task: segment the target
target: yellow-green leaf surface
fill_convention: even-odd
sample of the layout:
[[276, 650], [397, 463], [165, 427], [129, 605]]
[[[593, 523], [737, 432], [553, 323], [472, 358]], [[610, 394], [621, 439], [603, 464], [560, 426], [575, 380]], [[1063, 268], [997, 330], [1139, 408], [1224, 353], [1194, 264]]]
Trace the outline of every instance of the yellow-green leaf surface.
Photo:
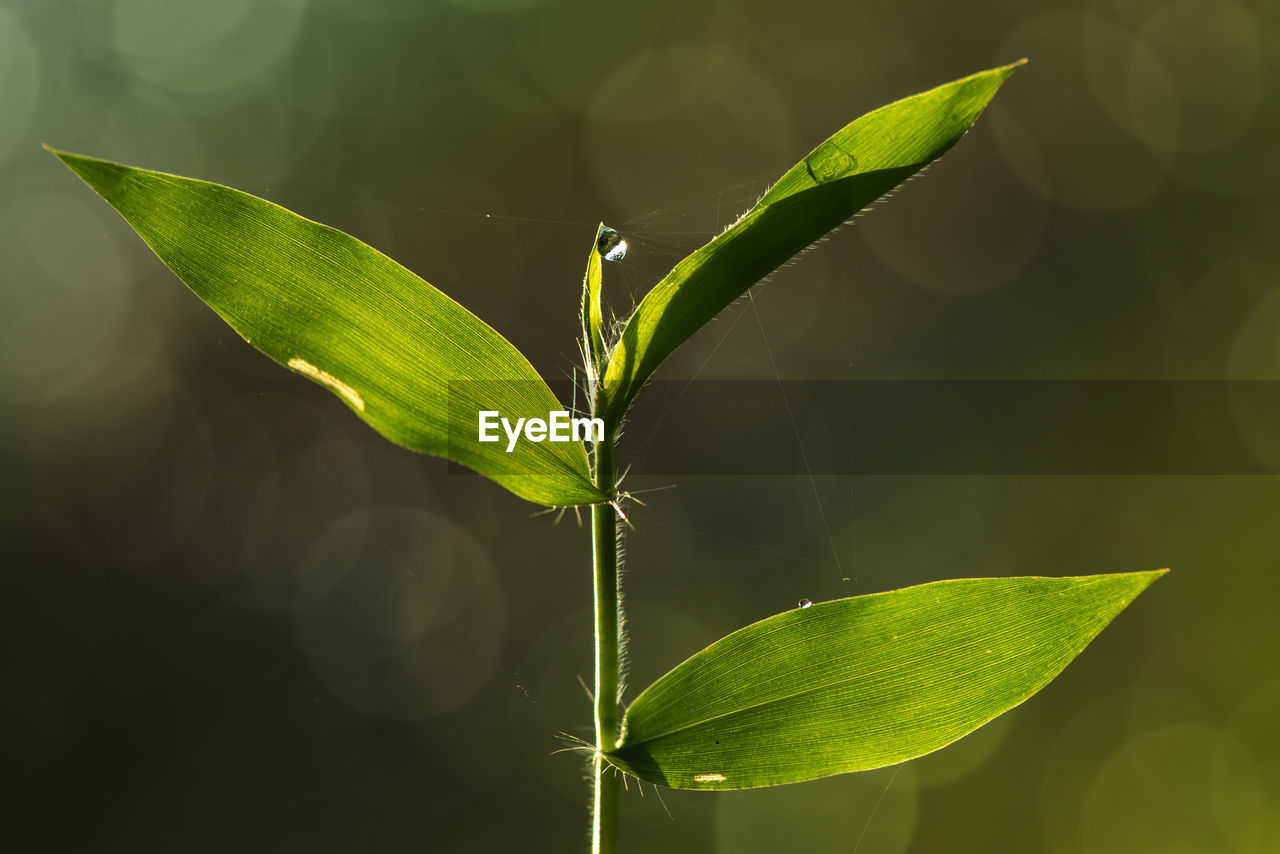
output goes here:
[[683, 260], [645, 296], [629, 320], [612, 355], [605, 379], [603, 417], [616, 422], [649, 376], [684, 341], [759, 280], [944, 153], [966, 132], [1018, 63], [975, 74], [877, 109], [841, 129], [783, 175], [760, 201], [727, 230]]
[[479, 411], [490, 410], [510, 419], [540, 417], [565, 409], [524, 356], [492, 328], [412, 272], [350, 235], [307, 219], [267, 201], [221, 185], [136, 168], [54, 150], [58, 157], [123, 216], [157, 255], [192, 290], [255, 347], [279, 363], [329, 388], [374, 429], [403, 447], [450, 458], [489, 477], [523, 498], [549, 506], [594, 503], [603, 498], [591, 483], [585, 450], [580, 442], [518, 441], [511, 453], [501, 427], [497, 442], [479, 442]]
[[593, 391], [596, 387], [599, 370], [604, 358], [603, 318], [601, 293], [602, 285], [602, 263], [600, 249], [600, 240], [605, 231], [605, 226], [602, 222], [598, 227], [592, 244], [584, 277], [581, 316], [583, 335], [584, 362], [588, 373], [588, 388]]
[[938, 750], [1027, 699], [1051, 681], [1125, 606], [1161, 575], [1162, 571], [1063, 578], [1026, 577], [947, 580], [888, 592], [836, 600], [776, 615], [741, 629], [686, 660], [639, 695], [626, 712], [622, 746], [608, 758], [620, 768], [647, 781], [685, 789], [735, 789], [782, 784], [891, 765]]

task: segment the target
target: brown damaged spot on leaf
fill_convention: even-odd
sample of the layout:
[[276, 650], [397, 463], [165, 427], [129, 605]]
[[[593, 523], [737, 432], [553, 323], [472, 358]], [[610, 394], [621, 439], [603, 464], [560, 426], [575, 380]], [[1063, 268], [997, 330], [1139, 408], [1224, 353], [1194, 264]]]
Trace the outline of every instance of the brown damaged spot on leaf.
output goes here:
[[365, 411], [365, 403], [361, 397], [354, 388], [305, 360], [294, 356], [288, 363], [289, 368], [331, 388], [346, 400], [355, 408], [360, 411]]

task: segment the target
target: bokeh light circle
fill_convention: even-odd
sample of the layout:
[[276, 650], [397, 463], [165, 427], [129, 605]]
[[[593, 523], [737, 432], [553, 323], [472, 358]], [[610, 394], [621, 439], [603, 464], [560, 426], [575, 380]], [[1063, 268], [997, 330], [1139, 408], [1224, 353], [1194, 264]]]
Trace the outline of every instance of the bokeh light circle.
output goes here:
[[221, 0], [215, 3], [175, 3], [168, 0], [116, 0], [111, 15], [110, 34], [114, 47], [133, 73], [154, 86], [171, 91], [193, 94], [228, 94], [255, 82], [291, 51], [306, 7], [306, 0]]
[[[1001, 149], [1015, 172], [1034, 189], [1066, 207], [1089, 211], [1119, 210], [1137, 205], [1151, 196], [1164, 182], [1172, 154], [1152, 147], [1136, 138], [1129, 123], [1118, 124], [1091, 91], [1089, 66], [1102, 61], [1109, 66], [1124, 66], [1129, 56], [1125, 41], [1112, 38], [1085, 40], [1087, 17], [1075, 13], [1050, 14], [1021, 23], [1012, 30], [997, 55], [1001, 57], [1031, 56], [1034, 62], [1020, 73], [1025, 79], [1012, 81], [1000, 93], [1002, 110], [993, 116], [992, 126]], [[1003, 115], [1017, 115], [1026, 132], [1011, 139]], [[1034, 69], [1042, 64], [1052, 68], [1053, 74], [1037, 76]], [[1110, 54], [1085, 56], [1086, 50]]]
[[1097, 775], [1081, 813], [1080, 850], [1104, 854], [1179, 850], [1256, 851], [1265, 818], [1266, 805], [1256, 768], [1248, 753], [1234, 738], [1215, 728], [1202, 725], [1183, 725], [1142, 733], [1114, 753]]
[[[1176, 136], [1166, 142], [1181, 151], [1204, 152], [1228, 144], [1248, 128], [1263, 97], [1264, 56], [1259, 39], [1259, 24], [1249, 12], [1230, 0], [1173, 0], [1148, 16], [1138, 37], [1159, 60], [1170, 80], [1169, 88], [1176, 110]], [[1130, 98], [1135, 107], [1141, 103], [1141, 97]]]
[[922, 788], [932, 788], [952, 785], [970, 776], [998, 752], [1006, 740], [1017, 711], [1011, 711], [996, 718], [959, 740], [912, 763]]
[[1176, 148], [1178, 139], [1178, 115], [1174, 85], [1161, 59], [1146, 43], [1129, 31], [1105, 17], [1087, 14], [1081, 20], [1081, 53], [1092, 94], [1105, 111], [1109, 119], [1149, 146], [1161, 149]]
[[990, 134], [985, 123], [970, 134], [965, 147], [982, 157], [976, 164], [973, 153], [960, 163], [947, 158], [927, 170], [928, 194], [909, 187], [886, 204], [872, 209], [872, 215], [858, 220], [858, 230], [879, 259], [903, 277], [924, 288], [947, 293], [974, 293], [992, 290], [1011, 282], [1031, 263], [1045, 237], [1049, 219], [1049, 206], [1042, 196], [1029, 190], [1005, 161], [996, 156], [988, 157]]
[[411, 720], [440, 716], [466, 703], [491, 677], [503, 631], [503, 595], [485, 551], [454, 522], [428, 511], [401, 507], [376, 507], [352, 512], [333, 523], [318, 539], [299, 569], [295, 608], [298, 639], [312, 666], [332, 692], [352, 706], [376, 717]]

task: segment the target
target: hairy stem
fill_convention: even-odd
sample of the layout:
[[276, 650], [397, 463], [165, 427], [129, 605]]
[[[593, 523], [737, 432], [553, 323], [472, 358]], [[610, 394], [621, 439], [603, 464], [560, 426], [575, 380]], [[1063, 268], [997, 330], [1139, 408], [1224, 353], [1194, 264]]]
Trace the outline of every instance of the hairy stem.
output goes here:
[[[594, 571], [595, 663], [594, 713], [596, 738], [596, 752], [593, 762], [594, 787], [592, 833], [592, 854], [612, 854], [617, 851], [620, 775], [604, 759], [603, 753], [611, 751], [617, 746], [620, 645], [620, 633], [617, 512], [612, 504], [605, 503], [592, 506], [593, 567]], [[606, 495], [613, 496], [616, 483], [614, 456], [614, 437], [611, 433], [595, 446], [595, 484]]]

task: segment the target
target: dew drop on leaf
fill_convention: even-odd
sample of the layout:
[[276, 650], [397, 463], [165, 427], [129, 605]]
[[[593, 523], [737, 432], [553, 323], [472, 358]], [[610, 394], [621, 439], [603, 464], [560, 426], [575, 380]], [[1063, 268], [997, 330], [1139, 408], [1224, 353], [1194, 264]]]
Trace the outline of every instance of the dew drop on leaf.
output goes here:
[[813, 180], [819, 184], [845, 177], [852, 173], [857, 167], [857, 158], [835, 145], [828, 143], [812, 153], [805, 161], [806, 169]]
[[626, 242], [615, 229], [603, 226], [598, 237], [597, 248], [603, 259], [609, 261], [620, 261], [625, 257], [628, 247]]
[[802, 609], [808, 608], [812, 606], [812, 601], [806, 598], [799, 600], [798, 607]]

